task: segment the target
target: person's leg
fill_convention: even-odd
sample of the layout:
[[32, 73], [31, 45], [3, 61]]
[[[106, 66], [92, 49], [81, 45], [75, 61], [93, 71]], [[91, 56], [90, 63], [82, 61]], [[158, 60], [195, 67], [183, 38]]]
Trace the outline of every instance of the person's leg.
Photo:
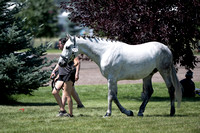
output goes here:
[[72, 86], [72, 94], [71, 92], [72, 96], [77, 103], [77, 107], [79, 108], [83, 108], [84, 106], [81, 101], [77, 92], [76, 91], [74, 86]]
[[[60, 108], [60, 111], [64, 111], [65, 110], [63, 105], [62, 102], [61, 98], [59, 94], [59, 91], [61, 88], [63, 84], [63, 81], [57, 81], [55, 85], [55, 87], [52, 92], [52, 93], [54, 96]], [[54, 89], [57, 88], [58, 90]]]
[[66, 98], [64, 90], [62, 92], [62, 103], [65, 109], [66, 101], [67, 103], [67, 98]]
[[72, 81], [68, 81], [64, 83], [64, 88], [63, 86], [64, 89], [63, 94], [67, 99], [68, 106], [69, 112], [70, 115], [73, 116], [73, 104], [71, 96], [72, 90], [72, 83], [73, 85]]

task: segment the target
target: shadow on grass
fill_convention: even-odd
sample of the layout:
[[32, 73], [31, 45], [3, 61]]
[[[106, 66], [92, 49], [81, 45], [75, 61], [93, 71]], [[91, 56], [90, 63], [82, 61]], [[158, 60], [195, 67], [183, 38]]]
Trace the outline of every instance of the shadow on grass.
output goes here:
[[15, 106], [53, 106], [57, 105], [56, 101], [54, 102], [41, 102], [43, 101], [39, 102], [33, 102], [35, 101], [31, 102], [21, 102], [17, 101], [17, 98], [13, 98], [12, 96], [3, 96], [5, 97], [0, 97], [0, 105], [4, 105]]
[[199, 102], [200, 100], [200, 96], [196, 96], [198, 97], [185, 98], [184, 96], [182, 99], [183, 103], [184, 101], [189, 102]]
[[51, 103], [52, 102], [42, 103], [32, 103], [30, 102], [24, 103], [19, 102], [16, 104], [12, 106], [54, 106], [59, 105], [55, 102], [54, 104], [53, 102]]
[[10, 100], [8, 101], [0, 102], [0, 105], [4, 105], [15, 106], [52, 106], [59, 105], [55, 102], [47, 102], [43, 103], [35, 102], [36, 103], [32, 102], [24, 102], [24, 103], [16, 101], [17, 100]]

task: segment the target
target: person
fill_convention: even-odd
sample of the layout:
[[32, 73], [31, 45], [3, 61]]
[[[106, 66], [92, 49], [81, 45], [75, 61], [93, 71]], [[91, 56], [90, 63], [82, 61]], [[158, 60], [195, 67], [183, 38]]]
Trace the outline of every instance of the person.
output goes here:
[[193, 76], [193, 72], [190, 70], [189, 69], [185, 75], [186, 78], [180, 81], [181, 85], [182, 83], [183, 89], [183, 97], [195, 97], [195, 85], [193, 81], [192, 80]]
[[[56, 64], [56, 67], [54, 68], [50, 77], [51, 79], [54, 75], [55, 77], [55, 73], [58, 69], [59, 74], [58, 75], [55, 79], [56, 83], [55, 82], [55, 87], [53, 88], [52, 93], [54, 96], [60, 108], [59, 114], [56, 116], [64, 116], [73, 117], [72, 107], [73, 105], [71, 94], [77, 103], [77, 107], [80, 108], [84, 107], [74, 87], [74, 82], [78, 80], [79, 78], [80, 62], [78, 58], [79, 57], [77, 57], [65, 67], [63, 68]], [[62, 50], [67, 39], [65, 38], [61, 38], [60, 40], [59, 38], [59, 42], [58, 46], [60, 50]], [[67, 100], [69, 111], [69, 113], [66, 112], [65, 107], [66, 102]], [[61, 89], [62, 87], [63, 89], [62, 100], [59, 94], [59, 92]]]

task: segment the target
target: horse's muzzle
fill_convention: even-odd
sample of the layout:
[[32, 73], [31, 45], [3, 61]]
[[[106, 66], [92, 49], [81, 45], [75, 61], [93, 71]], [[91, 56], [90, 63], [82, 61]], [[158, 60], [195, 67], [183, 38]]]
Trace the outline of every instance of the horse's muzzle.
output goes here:
[[61, 55], [59, 56], [64, 60], [60, 62], [59, 61], [59, 66], [62, 67], [66, 67], [67, 66], [68, 58], [64, 57], [66, 56]]

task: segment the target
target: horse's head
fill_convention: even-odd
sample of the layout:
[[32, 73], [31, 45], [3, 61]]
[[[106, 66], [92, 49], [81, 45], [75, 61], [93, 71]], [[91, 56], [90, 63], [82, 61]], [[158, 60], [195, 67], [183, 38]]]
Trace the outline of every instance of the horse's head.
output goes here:
[[70, 36], [68, 40], [65, 44], [63, 50], [61, 54], [58, 62], [59, 66], [64, 67], [71, 61], [75, 60], [74, 59], [78, 54], [78, 47], [76, 43], [76, 39], [77, 38], [73, 37]]

